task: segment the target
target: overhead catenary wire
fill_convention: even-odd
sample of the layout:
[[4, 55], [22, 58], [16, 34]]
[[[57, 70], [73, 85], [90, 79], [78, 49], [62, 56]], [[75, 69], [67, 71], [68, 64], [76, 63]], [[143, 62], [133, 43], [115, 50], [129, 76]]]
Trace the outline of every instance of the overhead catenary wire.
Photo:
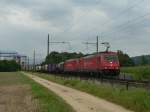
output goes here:
[[[128, 7], [124, 10], [122, 10], [116, 15], [118, 16], [113, 17], [111, 21], [106, 22], [103, 24], [100, 25], [104, 27], [107, 25], [108, 24], [114, 23], [119, 21], [116, 20], [120, 19], [120, 17], [126, 14], [128, 13], [126, 12], [128, 12], [132, 9], [140, 5], [141, 5], [141, 1], [143, 4], [145, 0], [138, 0], [140, 1], [136, 2], [132, 5]], [[108, 31], [100, 31], [106, 34], [103, 35], [103, 36], [108, 35]], [[130, 21], [131, 23], [131, 20], [128, 20], [127, 22], [123, 24], [124, 25], [129, 24]], [[91, 30], [94, 31], [96, 28], [97, 30], [97, 27]], [[134, 21], [134, 20], [133, 19], [133, 21]], [[112, 32], [112, 31], [111, 30], [111, 32]], [[113, 32], [114, 32], [114, 31], [113, 30]], [[110, 35], [110, 32], [109, 33]], [[121, 26], [122, 26], [122, 25], [121, 25]]]
[[96, 46], [96, 51], [98, 54], [99, 50], [99, 37], [97, 35], [96, 40], [96, 42], [86, 42], [82, 43], [87, 45], [87, 48], [89, 44], [92, 45]]
[[[127, 21], [124, 23], [113, 28], [116, 30], [114, 30], [108, 33], [104, 34], [106, 36], [113, 34], [119, 31], [125, 30], [127, 28], [131, 25], [132, 25], [145, 21], [145, 19], [149, 19], [150, 15], [150, 11], [149, 13], [139, 16], [128, 21]], [[146, 18], [147, 17], [149, 18]], [[143, 21], [143, 19], [144, 19], [144, 20]], [[115, 28], [116, 28], [117, 29], [115, 29]]]
[[113, 17], [111, 21], [103, 23], [102, 26], [104, 26], [108, 24], [110, 24], [116, 22], [116, 20], [120, 19], [121, 16], [127, 14], [129, 11], [130, 10], [138, 6], [138, 5], [142, 5], [140, 3], [145, 1], [146, 0], [141, 0], [137, 2], [130, 6], [126, 9], [121, 11], [114, 17]]
[[48, 54], [50, 49], [50, 47], [49, 49], [50, 44], [56, 44], [54, 45], [59, 44], [67, 44], [69, 49], [71, 49], [71, 43], [66, 41], [50, 41], [49, 37], [49, 33], [48, 35], [48, 43], [47, 41], [48, 45]]

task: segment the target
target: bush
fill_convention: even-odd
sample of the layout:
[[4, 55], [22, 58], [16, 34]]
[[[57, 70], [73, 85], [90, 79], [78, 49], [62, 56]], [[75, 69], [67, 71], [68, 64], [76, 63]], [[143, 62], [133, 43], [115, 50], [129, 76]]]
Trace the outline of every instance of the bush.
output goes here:
[[150, 66], [138, 66], [134, 67], [123, 67], [121, 68], [121, 72], [125, 73], [129, 73], [133, 75], [134, 78], [138, 80], [149, 79], [150, 77]]
[[9, 72], [18, 71], [22, 68], [21, 67], [18, 63], [15, 63], [17, 62], [13, 60], [7, 61], [9, 60], [0, 60], [0, 72]]

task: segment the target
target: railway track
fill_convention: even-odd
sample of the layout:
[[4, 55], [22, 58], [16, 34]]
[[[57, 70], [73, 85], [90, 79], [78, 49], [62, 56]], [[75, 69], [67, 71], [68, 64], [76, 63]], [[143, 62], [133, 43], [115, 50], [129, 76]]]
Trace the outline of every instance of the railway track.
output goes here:
[[139, 88], [137, 87], [147, 88], [145, 89], [150, 88], [150, 82], [148, 81], [133, 80], [124, 79], [112, 78], [103, 78], [99, 80], [102, 82], [107, 82], [113, 85], [114, 84], [116, 84], [125, 85], [127, 90], [130, 88], [128, 87], [136, 87]]
[[118, 77], [103, 77], [97, 78], [93, 77], [95, 78], [91, 77], [87, 77], [81, 76], [83, 77], [69, 75], [63, 74], [54, 74], [55, 76], [59, 76], [64, 78], [65, 79], [76, 79], [85, 80], [89, 80], [93, 82], [98, 81], [96, 82], [105, 83], [110, 83], [112, 86], [116, 84], [123, 85], [125, 86], [128, 91], [129, 87], [143, 88], [147, 89], [150, 88], [150, 81], [135, 80], [132, 78], [127, 77], [126, 79], [126, 77], [122, 78]]

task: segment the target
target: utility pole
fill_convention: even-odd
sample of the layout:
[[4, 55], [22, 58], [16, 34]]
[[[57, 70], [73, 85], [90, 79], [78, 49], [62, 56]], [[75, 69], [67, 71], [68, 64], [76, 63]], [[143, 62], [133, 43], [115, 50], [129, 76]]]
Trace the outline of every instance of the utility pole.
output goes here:
[[99, 39], [97, 35], [97, 40], [96, 44], [97, 50], [97, 55], [99, 51]]
[[56, 42], [58, 41], [54, 42], [55, 41], [50, 42], [50, 38], [48, 33], [47, 46], [47, 57], [50, 53], [50, 43], [53, 44], [68, 44], [70, 47], [70, 42], [66, 42], [62, 41], [58, 42], [60, 41]]
[[49, 44], [50, 44], [49, 34], [48, 34], [47, 47], [47, 57], [49, 54], [49, 46], [50, 48]]
[[27, 56], [25, 56], [25, 72], [27, 69]]
[[28, 72], [29, 70], [29, 56], [28, 58]]
[[96, 43], [92, 42], [86, 42], [82, 44], [91, 45], [96, 45], [96, 52], [98, 55], [99, 49], [99, 37], [97, 35], [96, 39]]
[[59, 41], [61, 42], [50, 42], [50, 38], [48, 33], [47, 46], [47, 57], [49, 55], [50, 51], [50, 43], [55, 44], [68, 44], [70, 47], [70, 42], [66, 42], [62, 41], [63, 42]]
[[34, 48], [33, 59], [33, 68], [35, 72], [35, 50]]

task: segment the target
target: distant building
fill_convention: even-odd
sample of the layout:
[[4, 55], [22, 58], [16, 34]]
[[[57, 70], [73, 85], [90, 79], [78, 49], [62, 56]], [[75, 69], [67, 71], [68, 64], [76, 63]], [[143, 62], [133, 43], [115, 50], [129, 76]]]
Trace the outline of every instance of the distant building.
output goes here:
[[25, 68], [27, 64], [27, 56], [22, 55], [17, 52], [4, 52], [0, 51], [0, 60], [14, 60], [22, 66], [22, 68]]

